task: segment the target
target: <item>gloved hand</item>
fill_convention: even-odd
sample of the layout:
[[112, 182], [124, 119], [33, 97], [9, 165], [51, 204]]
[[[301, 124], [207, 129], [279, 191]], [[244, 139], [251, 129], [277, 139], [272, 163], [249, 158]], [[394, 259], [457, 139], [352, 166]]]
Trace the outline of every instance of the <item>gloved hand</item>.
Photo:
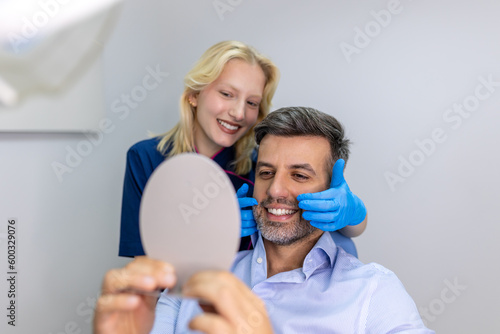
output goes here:
[[[241, 231], [241, 237], [243, 237], [251, 235], [257, 231], [257, 227], [256, 223], [254, 219], [253, 212], [251, 207], [258, 204], [257, 200], [251, 197], [246, 197], [249, 187], [245, 182], [237, 191], [237, 195], [240, 208], [242, 224]], [[251, 209], [242, 209], [249, 207]]]
[[338, 230], [348, 225], [356, 225], [362, 222], [366, 216], [366, 209], [363, 202], [355, 195], [350, 190], [344, 178], [343, 172], [345, 163], [344, 159], [338, 159], [333, 167], [332, 174], [332, 179], [330, 185], [330, 189], [320, 192], [302, 194], [297, 197], [299, 208], [304, 210], [302, 217], [307, 220], [310, 221], [311, 225], [324, 231], [333, 231]]

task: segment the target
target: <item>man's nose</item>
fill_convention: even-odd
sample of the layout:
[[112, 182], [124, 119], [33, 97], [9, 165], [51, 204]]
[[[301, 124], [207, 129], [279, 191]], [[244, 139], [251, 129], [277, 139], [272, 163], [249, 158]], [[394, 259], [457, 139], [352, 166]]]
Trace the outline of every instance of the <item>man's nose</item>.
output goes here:
[[284, 177], [276, 174], [269, 186], [267, 192], [268, 196], [278, 199], [279, 198], [288, 198], [288, 197], [290, 193], [288, 189], [288, 185]]

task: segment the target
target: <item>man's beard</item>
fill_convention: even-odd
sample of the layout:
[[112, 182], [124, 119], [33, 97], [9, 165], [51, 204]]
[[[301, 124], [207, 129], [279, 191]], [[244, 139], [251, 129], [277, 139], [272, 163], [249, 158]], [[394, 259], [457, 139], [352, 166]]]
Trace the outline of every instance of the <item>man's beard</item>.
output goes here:
[[[290, 245], [310, 235], [317, 229], [308, 222], [302, 218], [301, 213], [303, 211], [298, 208], [298, 202], [294, 202], [283, 199], [275, 200], [271, 198], [267, 198], [257, 206], [253, 206], [253, 214], [259, 230], [261, 231], [262, 237], [278, 245]], [[292, 220], [287, 222], [271, 221], [267, 219], [267, 209], [263, 206], [267, 206], [274, 203], [282, 204], [300, 211], [294, 214], [296, 215]]]

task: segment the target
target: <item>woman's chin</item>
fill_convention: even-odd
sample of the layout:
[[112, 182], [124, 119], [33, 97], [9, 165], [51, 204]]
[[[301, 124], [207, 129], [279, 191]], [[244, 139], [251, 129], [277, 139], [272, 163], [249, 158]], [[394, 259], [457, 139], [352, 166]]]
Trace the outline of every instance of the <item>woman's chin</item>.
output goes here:
[[216, 141], [215, 142], [217, 145], [225, 148], [233, 146], [242, 136], [234, 136], [234, 135], [229, 137], [225, 135], [222, 136]]

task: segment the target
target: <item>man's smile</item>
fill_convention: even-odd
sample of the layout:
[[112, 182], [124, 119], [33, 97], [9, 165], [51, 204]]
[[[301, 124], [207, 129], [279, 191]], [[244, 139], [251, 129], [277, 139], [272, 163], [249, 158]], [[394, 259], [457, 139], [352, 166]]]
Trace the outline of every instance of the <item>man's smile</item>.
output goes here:
[[267, 212], [267, 216], [268, 220], [273, 221], [286, 221], [293, 217], [299, 210], [299, 209], [294, 208], [285, 206], [273, 205], [271, 206], [265, 206], [264, 208]]

